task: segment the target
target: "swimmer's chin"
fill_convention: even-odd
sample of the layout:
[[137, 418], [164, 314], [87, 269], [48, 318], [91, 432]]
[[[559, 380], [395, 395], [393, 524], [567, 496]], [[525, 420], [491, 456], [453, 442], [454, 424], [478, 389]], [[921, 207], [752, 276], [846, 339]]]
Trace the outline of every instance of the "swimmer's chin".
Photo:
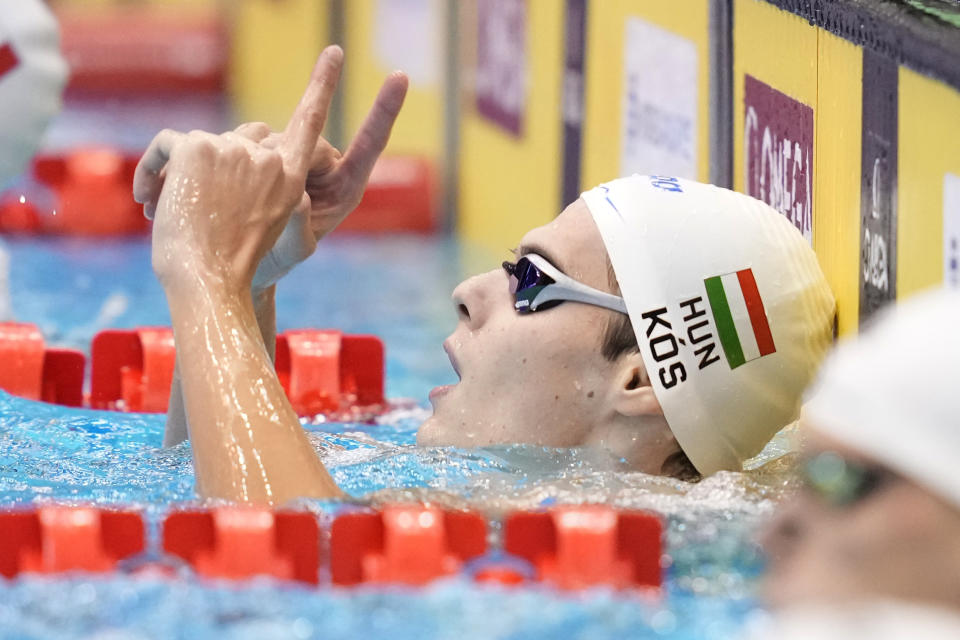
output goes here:
[[421, 447], [454, 447], [462, 449], [467, 449], [479, 446], [487, 446], [491, 442], [481, 443], [477, 442], [472, 434], [466, 435], [454, 429], [448, 428], [435, 412], [421, 425], [417, 433], [416, 444]]
[[417, 431], [416, 442], [419, 447], [435, 447], [444, 446], [441, 436], [441, 426], [435, 414], [426, 419]]

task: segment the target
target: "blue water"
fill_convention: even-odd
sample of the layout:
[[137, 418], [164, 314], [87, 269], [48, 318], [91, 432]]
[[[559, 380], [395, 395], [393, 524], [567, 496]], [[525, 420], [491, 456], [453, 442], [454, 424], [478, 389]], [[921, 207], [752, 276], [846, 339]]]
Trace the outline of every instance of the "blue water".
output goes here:
[[[599, 452], [515, 446], [472, 451], [415, 448], [415, 431], [426, 412], [423, 401], [430, 387], [456, 379], [439, 344], [456, 323], [449, 293], [465, 272], [496, 263], [496, 257], [472, 253], [448, 240], [408, 238], [334, 238], [283, 282], [277, 296], [279, 328], [314, 326], [380, 334], [387, 346], [388, 396], [412, 398], [373, 426], [305, 422], [315, 446], [337, 481], [358, 503], [375, 504], [401, 499], [427, 499], [443, 505], [478, 509], [488, 516], [495, 541], [505, 511], [561, 503], [596, 502], [658, 511], [666, 518], [667, 590], [658, 602], [602, 590], [570, 595], [540, 587], [506, 590], [475, 585], [465, 578], [448, 579], [424, 589], [311, 589], [261, 580], [238, 584], [208, 583], [188, 575], [176, 581], [121, 575], [0, 580], [0, 638], [210, 638], [214, 637], [289, 638], [383, 637], [396, 638], [730, 638], [756, 606], [752, 597], [763, 561], [751, 536], [790, 483], [785, 462], [777, 460], [750, 474], [722, 473], [695, 485], [623, 471]], [[141, 506], [155, 529], [170, 505], [195, 501], [189, 446], [160, 450], [163, 416], [72, 410], [28, 401], [0, 393], [0, 505], [60, 501]], [[49, 343], [85, 348], [99, 329], [168, 323], [163, 294], [149, 270], [149, 243], [142, 239], [120, 242], [10, 241], [12, 295], [17, 319], [40, 325]], [[332, 515], [343, 506], [338, 503], [310, 503], [303, 506]], [[783, 453], [784, 443], [776, 443], [767, 458]]]
[[459, 579], [446, 580], [419, 590], [383, 589], [307, 589], [259, 582], [242, 587], [181, 581], [172, 583], [153, 579], [73, 579], [53, 581], [31, 578], [4, 589], [0, 610], [0, 634], [8, 638], [97, 638], [114, 640], [140, 638], [277, 638], [373, 638], [546, 639], [565, 638], [591, 640], [638, 638], [717, 639], [733, 637], [741, 619], [751, 613], [750, 603], [674, 594], [664, 603], [650, 603], [604, 590], [575, 595], [563, 595], [542, 589], [514, 590], [476, 586]]

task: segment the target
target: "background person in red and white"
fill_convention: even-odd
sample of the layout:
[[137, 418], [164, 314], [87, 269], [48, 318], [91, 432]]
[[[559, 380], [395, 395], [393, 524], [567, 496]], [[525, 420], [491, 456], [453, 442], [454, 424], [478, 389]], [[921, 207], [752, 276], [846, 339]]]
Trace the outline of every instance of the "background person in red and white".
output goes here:
[[[61, 109], [63, 91], [67, 76], [67, 66], [61, 55], [59, 33], [56, 20], [44, 3], [39, 0], [0, 0], [0, 192], [21, 174], [39, 147], [48, 124]], [[8, 257], [0, 244], [0, 321], [9, 320], [12, 316], [8, 287]]]

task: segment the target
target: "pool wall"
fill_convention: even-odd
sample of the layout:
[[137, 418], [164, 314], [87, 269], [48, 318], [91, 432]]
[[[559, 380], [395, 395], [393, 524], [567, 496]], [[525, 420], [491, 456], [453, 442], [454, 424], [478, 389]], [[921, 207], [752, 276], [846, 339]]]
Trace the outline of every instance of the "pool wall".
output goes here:
[[839, 333], [850, 333], [887, 302], [932, 285], [960, 282], [960, 115], [960, 73], [952, 62], [960, 53], [960, 12], [941, 3], [846, 0], [686, 0], [681, 3], [628, 2], [624, 0], [472, 0], [468, 1], [424, 0], [403, 6], [386, 0], [292, 1], [281, 11], [265, 0], [249, 0], [241, 4], [240, 17], [250, 19], [271, 7], [273, 29], [238, 30], [234, 50], [246, 66], [256, 38], [257, 68], [274, 69], [270, 74], [247, 74], [236, 98], [240, 113], [288, 113], [295, 95], [268, 90], [281, 75], [286, 86], [300, 86], [303, 65], [280, 65], [296, 50], [308, 61], [324, 42], [343, 42], [348, 60], [340, 133], [350, 133], [377, 88], [376, 77], [398, 66], [414, 69], [410, 107], [398, 123], [390, 151], [425, 155], [444, 168], [448, 220], [465, 238], [500, 248], [514, 245], [525, 230], [550, 219], [584, 187], [631, 172], [663, 173], [710, 181], [754, 194], [780, 209], [808, 236], [839, 301]]

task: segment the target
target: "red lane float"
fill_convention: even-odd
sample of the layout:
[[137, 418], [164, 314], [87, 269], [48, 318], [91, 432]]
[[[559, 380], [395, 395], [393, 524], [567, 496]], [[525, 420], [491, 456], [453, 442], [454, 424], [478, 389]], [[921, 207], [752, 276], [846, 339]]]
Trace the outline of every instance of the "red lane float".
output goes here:
[[[334, 330], [293, 330], [278, 335], [276, 346], [276, 368], [281, 382], [294, 408], [301, 416], [362, 410], [379, 412], [384, 402], [384, 351], [382, 341], [374, 336], [346, 335]], [[145, 412], [166, 412], [175, 361], [175, 350], [172, 331], [168, 328], [141, 328], [133, 330], [108, 330], [96, 335], [92, 345], [91, 408]]]
[[435, 507], [414, 504], [388, 506], [378, 513], [350, 513], [339, 516], [332, 524], [330, 548], [332, 583], [345, 586], [363, 583], [401, 583], [411, 585], [423, 585], [437, 578], [458, 573], [464, 562], [486, 552], [486, 523], [481, 515], [469, 512], [445, 511]]
[[335, 330], [291, 330], [278, 335], [276, 345], [275, 369], [294, 409], [302, 416], [358, 410], [375, 410], [384, 403], [384, 349], [382, 341], [375, 336], [361, 335], [345, 335]]
[[[280, 381], [299, 416], [312, 416], [322, 413], [337, 419], [363, 421], [382, 412], [386, 402], [384, 394], [385, 357], [383, 342], [375, 336], [347, 335], [335, 330], [300, 329], [279, 334], [276, 344], [276, 367]], [[153, 413], [166, 412], [176, 357], [172, 329], [165, 327], [143, 327], [129, 330], [112, 329], [99, 332], [91, 343], [91, 379], [88, 406], [95, 409]], [[45, 348], [41, 332], [32, 324], [0, 323], [0, 356], [6, 364], [0, 371], [0, 389], [22, 397], [69, 406], [83, 406], [84, 354], [75, 350]]]
[[12, 394], [33, 400], [40, 400], [68, 406], [83, 406], [82, 390], [85, 362], [85, 356], [76, 350], [46, 348], [41, 332], [34, 325], [19, 323], [0, 323], [0, 359], [4, 364], [0, 369], [0, 387]]
[[57, 197], [57, 215], [46, 216], [45, 232], [54, 234], [104, 236], [140, 233], [149, 230], [149, 223], [143, 215], [142, 206], [133, 201], [132, 190], [133, 175], [140, 155], [124, 155], [115, 150], [106, 148], [77, 149], [66, 156], [40, 156], [35, 163], [35, 173], [40, 180], [52, 188]]
[[[39, 155], [33, 162], [32, 177], [39, 186], [10, 189], [0, 195], [0, 233], [53, 234], [103, 237], [146, 233], [151, 226], [142, 214], [142, 207], [132, 198], [132, 179], [140, 155], [102, 147], [77, 149], [61, 154]], [[342, 222], [337, 231], [382, 233], [387, 232], [435, 232], [439, 227], [435, 171], [432, 163], [425, 158], [413, 156], [389, 156], [378, 159], [362, 200], [355, 211]]]
[[132, 193], [133, 174], [140, 154], [124, 154], [111, 148], [85, 148], [58, 155], [39, 155], [33, 162], [32, 177], [45, 191], [39, 192], [34, 188], [8, 190], [0, 198], [0, 231], [11, 233], [52, 234], [95, 236], [110, 236], [143, 233], [149, 229], [149, 223], [143, 216], [142, 207], [133, 200]]
[[506, 564], [492, 564], [479, 570], [474, 575], [474, 581], [480, 583], [494, 583], [509, 587], [518, 586], [527, 581], [527, 577], [521, 572]]
[[118, 561], [143, 551], [145, 543], [144, 523], [139, 512], [111, 510], [83, 507], [48, 506], [36, 509], [0, 510], [0, 574], [10, 579], [23, 572], [53, 573], [76, 570], [103, 572], [113, 570]]
[[425, 158], [416, 156], [382, 156], [376, 163], [361, 202], [356, 209], [337, 227], [337, 231], [382, 233], [391, 232], [412, 232], [427, 233], [437, 231], [440, 224], [437, 203], [436, 171], [432, 162]]
[[318, 584], [319, 550], [320, 540], [319, 527], [314, 515], [308, 512], [280, 511], [251, 507], [229, 507], [210, 510], [186, 510], [169, 514], [163, 523], [163, 549], [184, 559], [201, 575], [214, 578], [239, 579], [262, 575], [314, 584]]
[[100, 332], [94, 337], [91, 347], [91, 359], [92, 363], [90, 404], [92, 408], [122, 410], [137, 412], [166, 412], [175, 362], [175, 351], [172, 329], [163, 327], [130, 330], [108, 330]]
[[579, 589], [600, 585], [617, 588], [634, 587], [660, 587], [662, 583], [661, 558], [662, 523], [656, 515], [643, 512], [624, 512], [602, 505], [561, 506], [547, 512], [533, 513], [522, 512], [510, 514], [505, 523], [505, 551], [530, 561], [537, 569], [539, 579], [565, 589]]
[[[570, 591], [602, 585], [617, 588], [660, 588], [662, 523], [656, 515], [634, 511], [619, 511], [603, 505], [559, 507], [548, 512], [515, 512], [505, 522], [504, 551], [513, 556], [487, 555], [487, 523], [481, 514], [448, 510], [422, 504], [396, 504], [375, 512], [349, 512], [334, 519], [330, 533], [329, 560], [331, 583], [342, 586], [376, 583], [422, 585], [481, 563], [474, 580], [516, 585], [531, 578], [528, 567], [516, 565], [527, 561], [536, 569], [536, 579]], [[314, 513], [243, 506], [171, 511], [163, 521], [162, 550], [185, 560], [201, 576], [236, 580], [261, 575], [319, 585], [321, 530]], [[145, 526], [139, 511], [46, 505], [35, 509], [0, 510], [0, 575], [11, 578], [23, 572], [110, 571], [123, 559], [145, 551]]]

